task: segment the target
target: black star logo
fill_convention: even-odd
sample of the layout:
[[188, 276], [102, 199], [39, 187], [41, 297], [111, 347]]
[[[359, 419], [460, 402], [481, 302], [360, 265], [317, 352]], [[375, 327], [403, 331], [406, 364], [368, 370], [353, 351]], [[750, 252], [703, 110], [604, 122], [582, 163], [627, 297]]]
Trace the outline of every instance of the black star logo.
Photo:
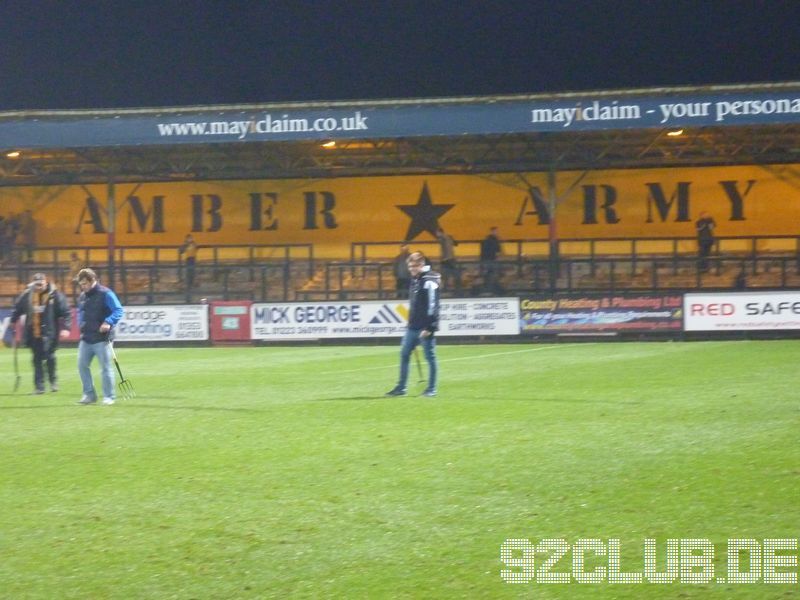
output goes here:
[[425, 231], [429, 232], [432, 236], [436, 237], [436, 231], [439, 227], [438, 218], [455, 206], [454, 204], [445, 204], [435, 205], [432, 203], [427, 183], [425, 181], [418, 202], [414, 205], [395, 205], [412, 219], [405, 237], [405, 241], [411, 241], [421, 233]]

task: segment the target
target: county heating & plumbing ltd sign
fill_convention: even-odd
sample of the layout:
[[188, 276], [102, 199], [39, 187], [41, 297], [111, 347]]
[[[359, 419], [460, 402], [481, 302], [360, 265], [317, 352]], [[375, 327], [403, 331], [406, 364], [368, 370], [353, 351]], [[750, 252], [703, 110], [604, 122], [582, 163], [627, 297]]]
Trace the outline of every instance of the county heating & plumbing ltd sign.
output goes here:
[[609, 295], [603, 296], [572, 296], [560, 298], [523, 298], [520, 302], [523, 334], [581, 333], [608, 332], [614, 333], [680, 331], [681, 327], [682, 299], [680, 295], [656, 295], [645, 294], [626, 296]]
[[[251, 305], [251, 338], [255, 340], [272, 340], [401, 337], [404, 333], [408, 317], [407, 303], [393, 302], [369, 301], [365, 302], [342, 302], [255, 304]], [[519, 335], [519, 302], [517, 298], [479, 298], [441, 301], [438, 336], [454, 336]]]

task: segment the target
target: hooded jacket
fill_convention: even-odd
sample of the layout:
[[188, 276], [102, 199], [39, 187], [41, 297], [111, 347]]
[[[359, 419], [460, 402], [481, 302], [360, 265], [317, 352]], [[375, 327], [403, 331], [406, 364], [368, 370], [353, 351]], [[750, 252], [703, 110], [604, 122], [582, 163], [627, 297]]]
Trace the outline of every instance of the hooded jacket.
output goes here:
[[409, 296], [409, 320], [408, 325], [409, 329], [427, 330], [433, 333], [438, 330], [439, 320], [441, 276], [438, 272], [431, 271], [429, 266], [425, 266], [418, 276], [411, 278]]

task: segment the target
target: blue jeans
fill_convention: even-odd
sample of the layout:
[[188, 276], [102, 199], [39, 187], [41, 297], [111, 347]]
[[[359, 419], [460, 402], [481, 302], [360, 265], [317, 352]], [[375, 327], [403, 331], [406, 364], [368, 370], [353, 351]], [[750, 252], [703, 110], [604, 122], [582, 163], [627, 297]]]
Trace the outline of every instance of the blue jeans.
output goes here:
[[406, 390], [408, 377], [410, 356], [414, 349], [418, 345], [422, 345], [425, 358], [428, 364], [428, 369], [429, 375], [427, 389], [435, 392], [437, 384], [437, 365], [435, 351], [436, 344], [435, 337], [431, 335], [424, 337], [419, 336], [423, 330], [411, 329], [407, 329], [402, 341], [401, 350], [401, 354], [400, 375], [397, 387]]
[[78, 367], [84, 395], [93, 398], [97, 398], [90, 368], [91, 361], [96, 355], [101, 367], [101, 379], [104, 398], [115, 398], [115, 379], [111, 356], [110, 342], [88, 343], [81, 339], [78, 349]]

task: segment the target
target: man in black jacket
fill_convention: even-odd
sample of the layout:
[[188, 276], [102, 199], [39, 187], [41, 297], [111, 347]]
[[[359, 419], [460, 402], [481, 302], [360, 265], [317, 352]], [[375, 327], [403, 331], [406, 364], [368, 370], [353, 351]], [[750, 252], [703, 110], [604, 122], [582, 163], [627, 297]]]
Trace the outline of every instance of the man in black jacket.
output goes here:
[[32, 281], [16, 301], [10, 322], [11, 327], [22, 315], [26, 316], [24, 334], [25, 344], [32, 349], [33, 357], [35, 394], [43, 394], [45, 390], [44, 365], [46, 365], [51, 391], [58, 391], [56, 360], [55, 354], [59, 339], [64, 339], [69, 336], [71, 325], [71, 313], [65, 296], [56, 288], [55, 284], [48, 282], [45, 273], [35, 273]]
[[396, 282], [396, 288], [397, 298], [403, 298], [408, 292], [410, 282], [407, 261], [410, 254], [409, 248], [407, 244], [402, 244], [400, 248], [400, 252], [393, 260], [393, 270]]
[[498, 295], [503, 293], [499, 280], [499, 275], [497, 261], [498, 255], [502, 254], [502, 249], [499, 238], [497, 227], [491, 227], [489, 235], [481, 242], [480, 249], [480, 267], [483, 280], [484, 291], [490, 292]]
[[407, 262], [411, 280], [409, 291], [409, 317], [407, 329], [402, 341], [400, 373], [397, 385], [385, 395], [390, 396], [403, 396], [407, 394], [407, 384], [410, 356], [415, 347], [421, 344], [429, 367], [429, 377], [428, 384], [422, 395], [428, 397], [434, 397], [437, 392], [437, 362], [435, 352], [435, 333], [438, 329], [441, 279], [440, 274], [430, 270], [425, 258], [420, 252], [414, 252], [409, 257]]
[[701, 212], [700, 217], [695, 224], [697, 234], [698, 248], [698, 267], [701, 272], [708, 272], [708, 259], [716, 240], [714, 231], [716, 226], [714, 219], [705, 212]]

